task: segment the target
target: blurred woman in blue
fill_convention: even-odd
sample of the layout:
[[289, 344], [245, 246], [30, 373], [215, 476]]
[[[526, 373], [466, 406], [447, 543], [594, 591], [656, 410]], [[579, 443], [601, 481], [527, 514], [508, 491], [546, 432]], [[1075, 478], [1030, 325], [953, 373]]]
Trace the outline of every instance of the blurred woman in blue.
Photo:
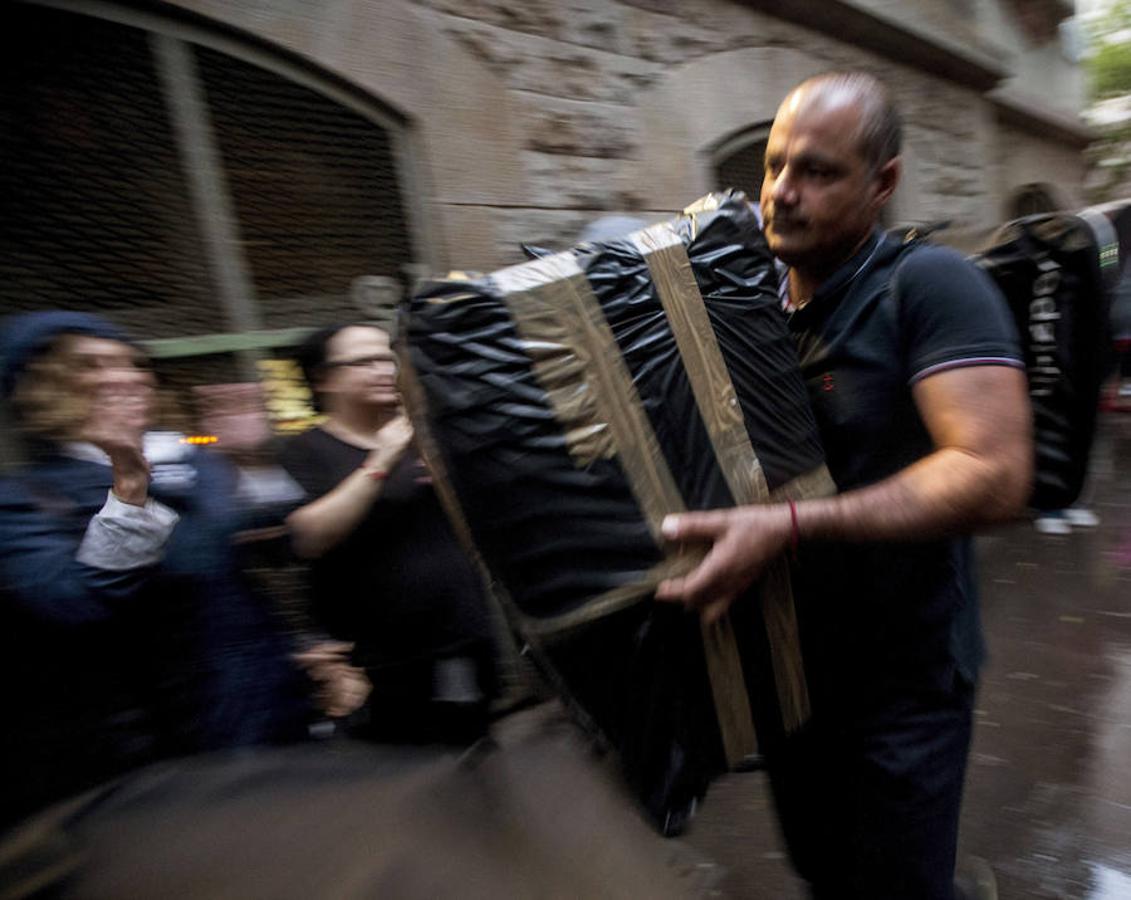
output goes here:
[[139, 349], [107, 321], [80, 313], [54, 312], [23, 315], [6, 321], [0, 343], [0, 388], [27, 459], [0, 483], [0, 685], [5, 723], [0, 744], [0, 792], [5, 798], [2, 824], [8, 824], [46, 804], [157, 759], [201, 751], [299, 738], [306, 724], [305, 684], [289, 662], [287, 645], [238, 577], [230, 541], [239, 519], [232, 505], [236, 475], [226, 463], [168, 433], [147, 433], [155, 395], [154, 380]]

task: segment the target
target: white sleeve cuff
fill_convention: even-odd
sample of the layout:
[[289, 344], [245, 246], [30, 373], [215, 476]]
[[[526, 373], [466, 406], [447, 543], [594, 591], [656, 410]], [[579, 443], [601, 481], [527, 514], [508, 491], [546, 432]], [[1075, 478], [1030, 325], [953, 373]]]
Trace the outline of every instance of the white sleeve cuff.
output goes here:
[[120, 501], [111, 491], [104, 506], [91, 520], [76, 555], [78, 561], [93, 568], [114, 571], [125, 571], [154, 565], [162, 559], [165, 546], [180, 517], [173, 510], [151, 498], [141, 507]]

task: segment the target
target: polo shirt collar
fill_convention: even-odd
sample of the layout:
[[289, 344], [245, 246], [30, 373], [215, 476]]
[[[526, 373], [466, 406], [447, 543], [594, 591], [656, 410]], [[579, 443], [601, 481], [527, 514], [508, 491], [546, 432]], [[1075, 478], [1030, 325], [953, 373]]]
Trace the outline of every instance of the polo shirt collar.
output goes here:
[[878, 226], [857, 252], [834, 271], [832, 275], [819, 286], [808, 303], [803, 307], [795, 311], [793, 315], [802, 314], [807, 310], [826, 305], [829, 299], [839, 296], [859, 278], [866, 275], [866, 271], [876, 263], [888, 257], [893, 249], [898, 251], [898, 245], [885, 239], [885, 234]]

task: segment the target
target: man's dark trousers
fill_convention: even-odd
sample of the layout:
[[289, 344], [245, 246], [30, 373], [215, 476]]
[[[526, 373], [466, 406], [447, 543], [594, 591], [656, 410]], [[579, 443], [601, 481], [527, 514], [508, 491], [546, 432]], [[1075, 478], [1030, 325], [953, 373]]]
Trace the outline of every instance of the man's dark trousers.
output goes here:
[[951, 691], [893, 686], [872, 697], [863, 710], [858, 700], [827, 715], [817, 714], [801, 732], [787, 739], [769, 759], [771, 785], [786, 843], [797, 871], [811, 883], [814, 898], [867, 898], [871, 900], [952, 900], [958, 817], [971, 734], [974, 688], [956, 674]]

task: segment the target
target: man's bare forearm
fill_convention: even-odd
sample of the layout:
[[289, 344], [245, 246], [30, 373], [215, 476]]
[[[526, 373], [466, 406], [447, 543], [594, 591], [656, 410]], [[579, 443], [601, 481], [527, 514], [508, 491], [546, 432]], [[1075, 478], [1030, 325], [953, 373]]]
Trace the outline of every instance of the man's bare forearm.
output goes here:
[[1022, 448], [1005, 459], [989, 460], [957, 448], [944, 448], [879, 483], [830, 498], [802, 502], [796, 505], [799, 536], [803, 539], [850, 541], [891, 541], [925, 539], [965, 532], [1013, 518], [1021, 511], [1028, 493], [1032, 471], [1028, 453]]
[[[938, 450], [877, 483], [830, 498], [797, 503], [792, 513], [786, 503], [673, 515], [664, 521], [663, 532], [669, 541], [710, 543], [711, 549], [702, 563], [688, 576], [666, 580], [657, 588], [657, 599], [698, 607], [709, 620], [716, 617], [796, 538], [846, 542], [923, 540], [961, 532], [1010, 518], [1021, 510], [1031, 486], [1033, 458], [1030, 411], [1024, 373], [1014, 368], [985, 366], [947, 371], [924, 379], [913, 387], [913, 395], [927, 430]], [[797, 535], [793, 535], [793, 512], [796, 516]]]

